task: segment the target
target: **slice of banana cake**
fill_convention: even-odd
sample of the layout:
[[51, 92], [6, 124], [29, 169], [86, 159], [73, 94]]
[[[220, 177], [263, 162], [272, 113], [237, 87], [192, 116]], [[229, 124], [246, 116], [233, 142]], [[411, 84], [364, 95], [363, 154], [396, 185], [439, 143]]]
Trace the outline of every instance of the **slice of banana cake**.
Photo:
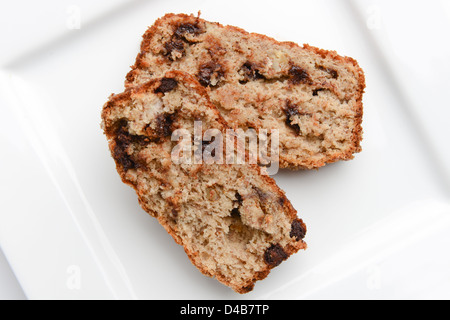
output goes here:
[[365, 85], [364, 73], [353, 58], [339, 56], [335, 51], [328, 51], [305, 45], [301, 47], [291, 42], [279, 42], [266, 36], [247, 32], [239, 28], [206, 21], [192, 15], [168, 14], [156, 21], [143, 36], [140, 53], [126, 78], [126, 87], [144, 83], [154, 77], [159, 77], [169, 70], [180, 70], [195, 76], [202, 86], [206, 88], [211, 100], [232, 128], [278, 129], [280, 133], [280, 168], [317, 168], [336, 161], [353, 159], [355, 153], [360, 152], [360, 142], [362, 138], [362, 98]]
[[[111, 96], [102, 111], [102, 126], [108, 140], [111, 154], [115, 161], [117, 170], [123, 181], [135, 189], [140, 204], [144, 210], [157, 219], [178, 244], [182, 245], [190, 260], [203, 274], [214, 277], [237, 292], [246, 293], [253, 289], [255, 281], [264, 279], [271, 270], [298, 250], [307, 248], [304, 239], [306, 227], [283, 192], [268, 175], [261, 174], [261, 170], [257, 165], [247, 164], [219, 163], [227, 157], [226, 148], [209, 150], [214, 161], [195, 162], [189, 156], [199, 148], [206, 154], [210, 145], [214, 142], [217, 148], [221, 143], [206, 136], [207, 130], [215, 130], [224, 134], [229, 127], [209, 99], [205, 88], [191, 75], [174, 70], [159, 78], [155, 78], [139, 86], [129, 88], [123, 93]], [[200, 148], [195, 139], [189, 140], [186, 135], [195, 135], [195, 121], [202, 124]], [[176, 149], [182, 150], [180, 159], [172, 157]], [[185, 133], [177, 139], [177, 132]]]

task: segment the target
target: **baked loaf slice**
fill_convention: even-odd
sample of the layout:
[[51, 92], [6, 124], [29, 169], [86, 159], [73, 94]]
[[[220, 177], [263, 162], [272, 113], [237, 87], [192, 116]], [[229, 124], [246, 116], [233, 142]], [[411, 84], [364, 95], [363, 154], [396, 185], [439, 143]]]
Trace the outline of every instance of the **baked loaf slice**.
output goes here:
[[162, 76], [167, 70], [180, 70], [194, 75], [207, 90], [211, 100], [232, 128], [278, 129], [280, 138], [280, 167], [297, 168], [317, 168], [336, 161], [352, 159], [354, 153], [361, 151], [360, 142], [362, 138], [362, 97], [365, 86], [364, 73], [353, 58], [339, 56], [336, 52], [323, 50], [306, 45], [301, 47], [291, 42], [278, 42], [266, 36], [248, 33], [238, 28], [205, 21], [197, 17], [181, 14], [168, 14], [156, 22], [143, 36], [140, 52], [126, 79], [126, 87], [143, 83], [154, 77]]
[[[102, 111], [102, 126], [109, 142], [109, 147], [116, 164], [117, 170], [124, 182], [134, 188], [143, 209], [157, 219], [178, 244], [182, 245], [193, 264], [205, 275], [212, 276], [241, 294], [252, 290], [255, 281], [265, 278], [271, 269], [299, 250], [307, 248], [304, 239], [306, 227], [282, 191], [268, 175], [261, 174], [258, 165], [205, 163], [197, 164], [179, 163], [172, 161], [171, 154], [180, 141], [186, 142], [186, 146], [192, 143], [183, 139], [172, 141], [171, 135], [182, 128], [192, 135], [194, 131], [194, 120], [202, 122], [202, 134], [208, 129], [216, 129], [225, 134], [228, 127], [218, 111], [210, 102], [205, 89], [191, 75], [175, 71], [136, 87], [129, 88], [123, 93], [111, 96]], [[210, 142], [204, 141], [201, 146], [213, 156], [226, 157], [225, 149], [218, 155], [207, 149]], [[197, 150], [193, 141], [192, 151]]]

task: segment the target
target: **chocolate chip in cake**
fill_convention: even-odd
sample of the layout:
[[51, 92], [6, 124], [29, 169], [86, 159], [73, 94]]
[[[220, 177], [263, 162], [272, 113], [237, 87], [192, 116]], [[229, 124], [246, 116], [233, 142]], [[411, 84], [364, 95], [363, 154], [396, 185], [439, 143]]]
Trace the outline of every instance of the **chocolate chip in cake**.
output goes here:
[[127, 150], [129, 145], [132, 141], [132, 140], [129, 135], [128, 135], [124, 133], [120, 133], [115, 140], [115, 146], [113, 152], [113, 156], [120, 166], [122, 166], [125, 171], [136, 168], [136, 164], [131, 158], [129, 154], [128, 156]]
[[315, 67], [320, 70], [323, 71], [327, 72], [333, 79], [337, 79], [339, 76], [338, 72], [334, 69], [332, 68], [328, 68], [321, 65], [317, 65], [317, 63]]
[[272, 268], [278, 266], [283, 261], [287, 259], [288, 257], [287, 253], [283, 249], [280, 244], [273, 244], [265, 251], [264, 256], [264, 261]]
[[306, 231], [304, 225], [302, 221], [298, 219], [297, 219], [293, 221], [291, 227], [290, 235], [291, 239], [294, 236], [297, 241], [301, 240], [305, 237], [306, 233]]
[[297, 124], [293, 124], [292, 121], [293, 121], [292, 117], [300, 115], [300, 113], [297, 105], [293, 104], [289, 101], [287, 101], [284, 111], [286, 115], [286, 119], [285, 123], [294, 130], [297, 135], [301, 135], [301, 129], [299, 125]]
[[[111, 124], [106, 127], [105, 130], [108, 134], [117, 136], [121, 131], [122, 130], [126, 130], [128, 123], [127, 119], [123, 118], [122, 118], [115, 121]], [[107, 105], [108, 106], [110, 103], [107, 104]]]
[[184, 38], [184, 35], [187, 33], [197, 35], [201, 33], [202, 31], [198, 24], [186, 23], [181, 23], [177, 28], [174, 33], [175, 36], [180, 38]]
[[132, 135], [129, 134], [123, 122], [118, 125], [122, 125], [116, 130], [115, 146], [113, 150], [113, 157], [123, 168], [126, 171], [130, 169], [137, 169], [141, 165], [133, 159], [128, 153], [128, 148], [132, 143], [140, 145], [143, 145], [150, 142], [148, 138], [144, 136]]
[[160, 82], [160, 86], [157, 88], [156, 88], [154, 92], [157, 93], [165, 93], [170, 91], [174, 89], [178, 84], [176, 80], [171, 78], [162, 78]]
[[333, 69], [327, 69], [327, 71], [331, 76], [333, 79], [337, 79], [338, 77], [339, 76], [337, 71]]
[[152, 141], [149, 137], [142, 135], [133, 135], [129, 133], [127, 128], [128, 124], [127, 120], [121, 119], [114, 123], [113, 126], [108, 130], [114, 130], [115, 134], [115, 145], [113, 151], [113, 156], [120, 166], [122, 166], [125, 171], [142, 167], [143, 163], [139, 159], [135, 159], [130, 155], [128, 153], [128, 147], [133, 143], [138, 149], [146, 145]]
[[172, 39], [167, 42], [164, 45], [165, 50], [165, 54], [164, 55], [168, 57], [171, 61], [175, 61], [174, 60], [172, 53], [176, 52], [181, 56], [185, 55], [184, 41], [177, 39]]
[[173, 129], [172, 131], [172, 127], [174, 120], [174, 114], [164, 113], [157, 115], [156, 119], [156, 125], [155, 129], [156, 133], [159, 137], [167, 137], [171, 136]]
[[[201, 85], [205, 87], [211, 86], [215, 86], [223, 76], [222, 66], [214, 61], [210, 61], [210, 62], [200, 65], [198, 75], [197, 73], [197, 78]], [[213, 77], [214, 75], [215, 80], [214, 82], [212, 81]]]
[[320, 88], [318, 89], [314, 89], [313, 92], [313, 96], [318, 96], [318, 92], [326, 90], [327, 89]]
[[278, 200], [278, 204], [282, 207], [284, 206], [286, 202], [286, 198], [284, 197], [279, 197]]
[[291, 77], [290, 81], [294, 84], [307, 83], [311, 83], [312, 81], [310, 77], [310, 76], [306, 70], [300, 67], [294, 65], [293, 64], [289, 70], [289, 74]]
[[164, 43], [164, 47], [165, 51], [164, 54], [170, 61], [174, 61], [179, 58], [185, 56], [186, 52], [185, 45], [189, 45], [195, 43], [187, 39], [186, 34], [195, 35], [199, 35], [202, 31], [198, 24], [186, 23], [182, 23], [177, 26], [172, 37], [168, 41]]
[[248, 62], [247, 60], [247, 62], [243, 64], [239, 71], [239, 72], [243, 77], [243, 79], [238, 81], [240, 84], [244, 84], [250, 81], [252, 81], [260, 79], [265, 79], [265, 78], [260, 72], [254, 63]]
[[199, 71], [198, 76], [197, 76], [200, 83], [202, 85], [206, 87], [210, 85], [211, 83], [211, 78], [213, 71], [212, 67], [211, 67], [207, 65], [204, 65], [200, 67]]

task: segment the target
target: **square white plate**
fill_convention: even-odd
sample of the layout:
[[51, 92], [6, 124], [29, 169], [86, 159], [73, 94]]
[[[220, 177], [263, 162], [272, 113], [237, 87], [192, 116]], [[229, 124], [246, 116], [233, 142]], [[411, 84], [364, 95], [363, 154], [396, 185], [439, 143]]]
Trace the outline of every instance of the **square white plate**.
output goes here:
[[[44, 1], [40, 18], [23, 16], [14, 26], [15, 17], [4, 17], [11, 28], [1, 34], [14, 53], [2, 56], [0, 75], [0, 104], [2, 108], [1, 142], [3, 147], [0, 162], [3, 173], [1, 181], [0, 244], [28, 298], [35, 299], [196, 299], [401, 298], [450, 298], [450, 215], [448, 147], [449, 126], [435, 125], [450, 117], [449, 107], [440, 104], [442, 97], [433, 95], [432, 106], [424, 105], [425, 95], [416, 88], [449, 90], [448, 46], [437, 41], [442, 57], [434, 52], [433, 61], [445, 63], [434, 73], [433, 63], [423, 65], [415, 72], [402, 57], [410, 42], [395, 46], [405, 25], [393, 24], [402, 12], [385, 1], [191, 1], [100, 1], [94, 6], [88, 1]], [[141, 35], [154, 20], [168, 12], [196, 13], [199, 9], [205, 19], [233, 25], [277, 38], [334, 50], [357, 59], [366, 73], [367, 89], [364, 98], [364, 132], [363, 151], [352, 161], [329, 165], [317, 171], [281, 171], [274, 177], [308, 226], [308, 250], [298, 253], [272, 271], [267, 279], [257, 283], [254, 291], [242, 297], [216, 281], [200, 274], [161, 226], [140, 208], [134, 192], [120, 181], [99, 124], [101, 108], [110, 94], [122, 92], [124, 78], [139, 49]], [[407, 11], [413, 16], [425, 11], [434, 23], [427, 32], [447, 32], [450, 18], [446, 15], [447, 1], [408, 2]], [[28, 27], [34, 38], [19, 44], [18, 38]], [[425, 81], [423, 75], [436, 77], [434, 82]], [[427, 33], [416, 33], [417, 37], [427, 38]]]

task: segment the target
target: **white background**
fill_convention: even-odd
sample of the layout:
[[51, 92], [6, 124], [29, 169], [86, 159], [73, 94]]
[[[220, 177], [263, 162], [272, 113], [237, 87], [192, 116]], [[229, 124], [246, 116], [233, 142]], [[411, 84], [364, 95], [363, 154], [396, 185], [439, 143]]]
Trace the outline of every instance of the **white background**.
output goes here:
[[[177, 1], [173, 0], [55, 1], [26, 1], [0, 2], [0, 104], [2, 112], [0, 131], [2, 177], [0, 181], [0, 245], [5, 256], [0, 255], [0, 299], [100, 299], [209, 298], [238, 299], [242, 298], [329, 299], [450, 299], [450, 124], [450, 106], [446, 96], [450, 89], [450, 1], [323, 0], [313, 1]], [[202, 276], [189, 262], [184, 253], [155, 221], [141, 210], [132, 191], [120, 182], [99, 127], [101, 107], [111, 92], [122, 92], [124, 77], [138, 52], [141, 35], [154, 20], [168, 12], [196, 14], [200, 9], [204, 19], [238, 26], [252, 32], [264, 33], [277, 39], [310, 44], [356, 58], [366, 73], [367, 89], [364, 98], [364, 131], [363, 152], [352, 161], [330, 165], [317, 171], [295, 172], [281, 171], [275, 178], [308, 226], [308, 250], [297, 254], [277, 268], [249, 294], [240, 296], [213, 280]]]

